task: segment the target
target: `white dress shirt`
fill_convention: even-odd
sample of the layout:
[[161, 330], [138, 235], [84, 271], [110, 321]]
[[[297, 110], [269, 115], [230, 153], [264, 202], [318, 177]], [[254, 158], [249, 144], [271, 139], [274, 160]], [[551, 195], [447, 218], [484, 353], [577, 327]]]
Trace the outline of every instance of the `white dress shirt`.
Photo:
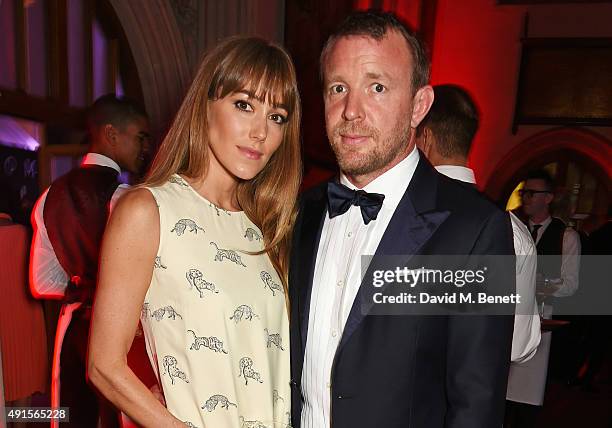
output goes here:
[[[361, 283], [362, 276], [367, 266], [362, 267], [362, 256], [374, 254], [393, 215], [411, 180], [419, 160], [419, 153], [415, 148], [406, 158], [363, 188], [367, 192], [384, 194], [385, 198], [377, 219], [365, 226], [359, 206], [352, 206], [345, 214], [332, 218], [326, 217], [322, 229], [317, 255], [310, 302], [307, 338], [301, 385], [304, 402], [301, 417], [301, 427], [306, 428], [317, 428], [330, 427], [330, 410], [331, 376], [332, 363], [348, 317]], [[341, 174], [340, 182], [352, 189], [357, 189]]]
[[[580, 265], [581, 244], [579, 235], [574, 229], [567, 227], [564, 232], [562, 245], [561, 276], [563, 282], [559, 289], [553, 293], [553, 297], [568, 297], [574, 294], [577, 290], [579, 285], [578, 280]], [[547, 219], [540, 223], [541, 225], [537, 232], [536, 243], [537, 244], [552, 221], [552, 217], [549, 216]], [[529, 224], [529, 229], [532, 230], [534, 224], [530, 219]]]
[[[49, 189], [46, 189], [39, 198], [33, 211], [31, 219], [34, 229], [34, 235], [31, 250], [30, 283], [31, 292], [37, 298], [59, 299], [63, 297], [69, 279], [67, 274], [59, 263], [48, 236], [43, 217], [44, 206]], [[109, 167], [121, 173], [119, 165], [109, 157], [96, 153], [87, 153], [83, 159], [82, 165], [96, 165]], [[111, 207], [121, 195], [130, 186], [120, 185], [116, 190], [111, 199]]]
[[[537, 251], [529, 230], [514, 214], [509, 212], [513, 230], [513, 236], [516, 259], [516, 286], [517, 292], [521, 297], [520, 313], [515, 315], [511, 357], [512, 363], [518, 363], [526, 361], [533, 357], [536, 352], [541, 339], [541, 326], [537, 303], [535, 298], [536, 290]], [[467, 167], [451, 165], [436, 166], [437, 171], [451, 178], [465, 182], [475, 184], [474, 171]], [[531, 315], [524, 313], [528, 311]]]

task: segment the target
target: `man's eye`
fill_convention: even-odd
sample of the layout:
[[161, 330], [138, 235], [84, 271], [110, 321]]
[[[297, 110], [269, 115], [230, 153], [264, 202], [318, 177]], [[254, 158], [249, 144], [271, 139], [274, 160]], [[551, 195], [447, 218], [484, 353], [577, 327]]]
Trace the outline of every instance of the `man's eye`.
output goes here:
[[386, 89], [384, 85], [377, 83], [375, 83], [372, 87], [375, 93], [381, 93], [385, 91]]
[[270, 115], [270, 117], [271, 120], [278, 124], [283, 124], [287, 122], [287, 118], [284, 116], [280, 114], [274, 114]]
[[346, 92], [346, 88], [342, 85], [333, 85], [331, 88], [331, 92], [334, 93], [341, 93]]
[[234, 104], [239, 110], [248, 111], [252, 111], [252, 108], [248, 102], [241, 100], [239, 100], [234, 103]]

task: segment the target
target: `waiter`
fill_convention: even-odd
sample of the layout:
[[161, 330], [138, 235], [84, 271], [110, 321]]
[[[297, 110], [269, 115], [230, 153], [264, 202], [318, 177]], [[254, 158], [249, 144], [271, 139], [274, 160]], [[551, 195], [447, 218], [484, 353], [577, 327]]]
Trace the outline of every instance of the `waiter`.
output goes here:
[[149, 141], [148, 119], [144, 110], [130, 100], [107, 94], [94, 102], [87, 115], [87, 125], [91, 146], [80, 167], [59, 178], [40, 196], [31, 218], [35, 232], [31, 252], [31, 292], [37, 298], [62, 300], [63, 304], [58, 322], [54, 349], [52, 375], [52, 407], [69, 407], [70, 423], [66, 426], [83, 427], [96, 427], [99, 417], [103, 427], [117, 426], [117, 418], [108, 404], [101, 404], [94, 390], [88, 385], [86, 377], [86, 354], [92, 302], [95, 290], [100, 244], [108, 216], [109, 204], [119, 196], [126, 186], [120, 185], [119, 176], [123, 169], [138, 174], [142, 168]]

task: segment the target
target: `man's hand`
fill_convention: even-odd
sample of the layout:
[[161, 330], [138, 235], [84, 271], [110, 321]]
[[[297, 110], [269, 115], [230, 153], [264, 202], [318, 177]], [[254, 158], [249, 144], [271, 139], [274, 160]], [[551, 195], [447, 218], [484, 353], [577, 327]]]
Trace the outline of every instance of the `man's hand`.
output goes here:
[[561, 278], [551, 279], [545, 278], [538, 273], [536, 280], [536, 291], [538, 295], [543, 296], [547, 296], [545, 297], [552, 296], [563, 284], [563, 279]]

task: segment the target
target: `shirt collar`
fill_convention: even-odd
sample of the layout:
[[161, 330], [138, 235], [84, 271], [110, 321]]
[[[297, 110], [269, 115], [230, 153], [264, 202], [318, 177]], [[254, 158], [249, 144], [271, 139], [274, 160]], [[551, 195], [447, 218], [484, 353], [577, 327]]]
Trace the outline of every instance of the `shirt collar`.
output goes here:
[[451, 165], [441, 165], [434, 167], [438, 172], [452, 179], [464, 182], [475, 184], [476, 182], [474, 173], [472, 169], [463, 166]]
[[[390, 208], [394, 210], [403, 196], [407, 188], [416, 169], [419, 159], [419, 153], [415, 146], [411, 153], [396, 165], [375, 179], [363, 188], [364, 191], [371, 193], [380, 193], [386, 195], [383, 204], [383, 208]], [[350, 188], [356, 190], [357, 188], [347, 178], [343, 172], [340, 176], [340, 182]]]
[[88, 152], [84, 157], [82, 161], [81, 165], [96, 165], [103, 166], [111, 168], [115, 170], [120, 174], [121, 170], [120, 166], [112, 159], [104, 155], [98, 153]]
[[[552, 217], [550, 216], [543, 221], [539, 223], [536, 224], [538, 224], [542, 226], [542, 228], [546, 228], [551, 222], [552, 221]], [[528, 221], [530, 230], [533, 230], [533, 227], [536, 223], [535, 223], [530, 220]]]

